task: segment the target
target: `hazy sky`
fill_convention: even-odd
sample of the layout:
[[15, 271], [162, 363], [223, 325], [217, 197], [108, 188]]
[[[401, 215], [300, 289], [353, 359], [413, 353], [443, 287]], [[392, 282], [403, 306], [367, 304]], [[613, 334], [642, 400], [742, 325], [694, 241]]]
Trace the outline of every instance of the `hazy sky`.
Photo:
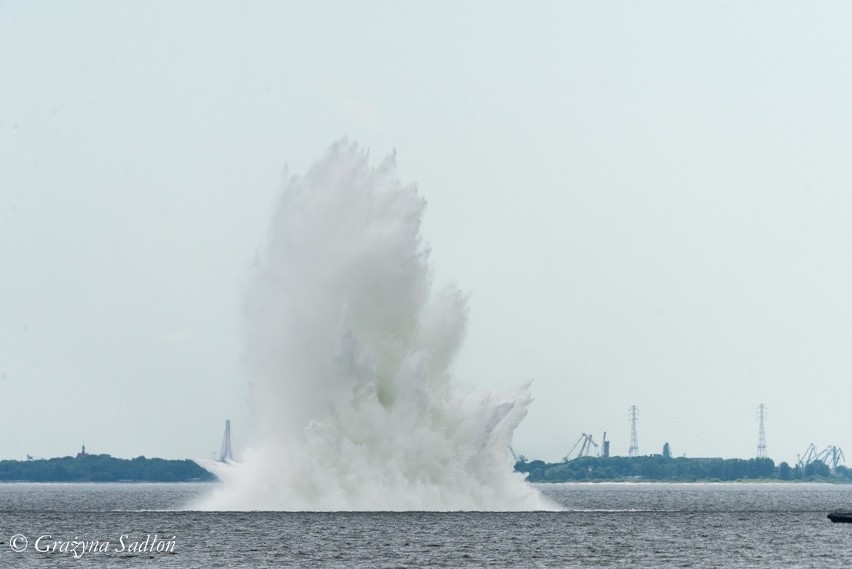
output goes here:
[[533, 378], [534, 405], [514, 439], [517, 450], [531, 457], [559, 460], [583, 432], [609, 433], [614, 454], [626, 454], [629, 440], [628, 407], [638, 405], [640, 453], [660, 452], [667, 440], [676, 455], [746, 457], [756, 454], [756, 405], [766, 403], [769, 456], [793, 462], [810, 442], [852, 449], [852, 222], [852, 4], [773, 2], [463, 2], [0, 2], [0, 459], [72, 454], [84, 441], [91, 451], [123, 456], [207, 457], [219, 445], [224, 418], [231, 418], [237, 447], [248, 428], [240, 304], [249, 266], [264, 234], [285, 168], [301, 174], [343, 135], [369, 148], [375, 163], [395, 148], [402, 182], [416, 181], [429, 204], [424, 227], [437, 284], [453, 280], [471, 293], [469, 338], [455, 369], [463, 388], [501, 389]]

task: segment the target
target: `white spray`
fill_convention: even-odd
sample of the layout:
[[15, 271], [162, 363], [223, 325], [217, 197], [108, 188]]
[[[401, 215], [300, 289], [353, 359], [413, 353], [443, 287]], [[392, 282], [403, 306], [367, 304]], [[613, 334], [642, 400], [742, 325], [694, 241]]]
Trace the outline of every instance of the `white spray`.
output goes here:
[[461, 344], [466, 328], [466, 298], [455, 286], [433, 295], [427, 249], [421, 240], [420, 225], [425, 203], [413, 185], [403, 186], [396, 177], [394, 156], [387, 157], [376, 170], [369, 167], [367, 153], [345, 139], [331, 146], [324, 157], [303, 178], [293, 177], [287, 183], [274, 212], [267, 245], [257, 259], [246, 301], [248, 332], [246, 359], [258, 439], [241, 461], [216, 470], [223, 482], [198, 506], [203, 509], [246, 510], [511, 510], [550, 509], [550, 505], [512, 469], [508, 451], [513, 431], [525, 415], [531, 399], [526, 385], [503, 395], [480, 392], [460, 396], [453, 389], [449, 368]]

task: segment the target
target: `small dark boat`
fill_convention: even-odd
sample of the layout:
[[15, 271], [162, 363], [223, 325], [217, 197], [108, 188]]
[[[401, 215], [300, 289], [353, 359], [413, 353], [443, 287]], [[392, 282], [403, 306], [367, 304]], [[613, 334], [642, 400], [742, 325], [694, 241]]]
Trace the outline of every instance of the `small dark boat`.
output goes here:
[[852, 523], [852, 511], [841, 511], [837, 510], [832, 512], [827, 515], [828, 519], [836, 523]]

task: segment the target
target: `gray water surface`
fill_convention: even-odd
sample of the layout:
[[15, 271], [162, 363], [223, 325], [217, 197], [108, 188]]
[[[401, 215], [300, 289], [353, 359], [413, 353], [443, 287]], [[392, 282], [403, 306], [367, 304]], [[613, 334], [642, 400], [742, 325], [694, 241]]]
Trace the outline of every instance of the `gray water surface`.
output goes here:
[[[204, 484], [0, 484], [0, 567], [460, 567], [852, 567], [852, 524], [833, 524], [825, 518], [828, 510], [852, 506], [852, 486], [817, 484], [567, 484], [538, 486], [547, 496], [564, 507], [566, 511], [509, 513], [455, 512], [360, 513], [210, 512], [178, 511], [211, 487]], [[86, 552], [78, 560], [72, 551], [38, 552], [35, 541], [45, 534], [38, 548], [56, 543], [96, 540], [101, 548], [109, 540], [108, 551]], [[128, 551], [133, 541], [143, 544], [148, 536], [148, 551]], [[155, 534], [168, 551], [150, 551]]]

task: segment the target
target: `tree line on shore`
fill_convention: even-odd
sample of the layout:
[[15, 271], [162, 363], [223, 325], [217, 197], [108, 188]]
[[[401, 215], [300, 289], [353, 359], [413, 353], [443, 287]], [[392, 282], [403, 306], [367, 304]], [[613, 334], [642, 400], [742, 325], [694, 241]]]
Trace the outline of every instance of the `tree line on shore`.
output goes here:
[[0, 461], [0, 481], [51, 482], [164, 482], [212, 481], [217, 478], [192, 460], [171, 460], [141, 456], [133, 459], [119, 459], [106, 454], [88, 454], [83, 456], [30, 460], [25, 461], [5, 460]]
[[741, 459], [668, 457], [655, 455], [634, 457], [583, 457], [560, 463], [546, 463], [540, 460], [527, 461], [523, 460], [516, 462], [515, 470], [526, 473], [529, 482], [544, 482], [642, 480], [688, 482], [701, 481], [730, 481], [756, 479], [773, 479], [789, 481], [800, 480], [828, 480], [852, 482], [852, 470], [844, 466], [838, 466], [834, 472], [822, 461], [814, 461], [804, 466], [790, 466], [786, 461], [776, 465], [772, 459], [766, 458]]

